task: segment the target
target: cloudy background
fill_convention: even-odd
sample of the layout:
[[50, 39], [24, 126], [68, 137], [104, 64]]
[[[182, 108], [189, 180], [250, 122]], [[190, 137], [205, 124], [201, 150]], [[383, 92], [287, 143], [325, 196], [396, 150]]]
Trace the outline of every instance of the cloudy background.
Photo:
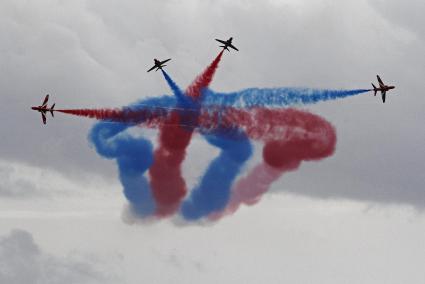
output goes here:
[[[328, 0], [210, 1], [62, 1], [58, 0], [22, 1], [2, 0], [0, 4], [0, 84], [1, 88], [0, 123], [0, 283], [15, 283], [197, 283], [237, 282], [252, 283], [313, 283], [423, 283], [425, 279], [425, 216], [424, 132], [425, 22], [422, 16], [425, 6], [423, 1], [380, 0], [332, 1]], [[398, 88], [389, 94], [385, 105], [370, 94], [308, 107], [336, 125], [338, 138], [336, 154], [319, 163], [304, 163], [298, 171], [283, 176], [259, 204], [243, 208], [234, 215], [211, 226], [179, 226], [167, 221], [154, 224], [132, 224], [125, 216], [125, 203], [114, 162], [101, 159], [89, 144], [87, 134], [94, 121], [58, 115], [43, 128], [39, 115], [29, 110], [30, 106], [39, 104], [45, 93], [50, 93], [58, 106], [71, 108], [121, 106], [143, 98], [168, 93], [168, 88], [159, 74], [146, 73], [154, 58], [174, 58], [166, 71], [184, 88], [219, 52], [213, 38], [226, 38], [232, 35], [240, 52], [225, 55], [212, 85], [213, 90], [232, 91], [250, 87], [298, 86], [336, 89], [369, 88], [377, 73]], [[190, 163], [206, 164], [210, 158], [207, 146], [201, 139], [195, 139], [185, 165], [185, 174], [192, 183], [200, 170], [194, 170]]]

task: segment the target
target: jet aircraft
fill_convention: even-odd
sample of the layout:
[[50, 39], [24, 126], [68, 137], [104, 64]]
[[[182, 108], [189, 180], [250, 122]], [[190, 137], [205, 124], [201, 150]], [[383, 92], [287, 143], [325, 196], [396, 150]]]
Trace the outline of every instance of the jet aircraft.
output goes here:
[[237, 51], [239, 51], [232, 43], [233, 38], [231, 36], [227, 41], [222, 40], [218, 39], [215, 40], [219, 42], [224, 45], [219, 46], [222, 47], [228, 51], [231, 51], [227, 48], [229, 47]]
[[395, 86], [393, 86], [385, 85], [381, 79], [379, 75], [377, 75], [377, 79], [379, 83], [379, 87], [377, 87], [372, 83], [373, 88], [375, 97], [378, 91], [380, 91], [382, 96], [382, 100], [384, 104], [385, 102], [386, 96], [386, 92], [390, 90], [395, 88]]
[[32, 110], [35, 110], [41, 113], [42, 117], [43, 124], [46, 124], [46, 113], [49, 112], [51, 113], [52, 117], [54, 117], [54, 108], [55, 104], [54, 104], [49, 108], [47, 105], [49, 97], [49, 95], [47, 94], [42, 104], [42, 105], [35, 107], [31, 107]]
[[167, 65], [163, 65], [167, 62], [171, 60], [171, 58], [169, 59], [165, 59], [167, 60], [160, 61], [156, 59], [154, 59], [154, 61], [155, 65], [146, 72], [149, 72], [155, 69], [156, 68], [155, 72], [156, 70], [157, 72], [160, 68], [162, 71], [162, 67], [164, 67]]

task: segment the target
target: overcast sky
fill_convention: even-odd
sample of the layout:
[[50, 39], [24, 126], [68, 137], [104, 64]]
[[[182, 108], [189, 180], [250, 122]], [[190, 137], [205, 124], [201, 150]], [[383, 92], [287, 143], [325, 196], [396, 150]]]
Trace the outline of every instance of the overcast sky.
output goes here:
[[[425, 33], [425, 1], [377, 0], [353, 0], [185, 1], [64, 1], [56, 0], [22, 1], [2, 0], [0, 4], [0, 80], [1, 91], [0, 122], [0, 282], [29, 283], [27, 279], [36, 279], [40, 283], [215, 283], [219, 282], [270, 283], [312, 283], [424, 283], [425, 229], [424, 121]], [[320, 162], [304, 163], [298, 171], [284, 175], [258, 205], [243, 208], [234, 215], [210, 225], [177, 226], [175, 222], [135, 223], [126, 216], [126, 203], [118, 177], [115, 163], [98, 156], [86, 137], [94, 121], [59, 114], [44, 127], [39, 116], [28, 108], [39, 103], [47, 92], [60, 108], [97, 107], [120, 107], [144, 98], [171, 94], [161, 75], [146, 72], [155, 58], [173, 58], [166, 70], [182, 88], [186, 87], [220, 51], [213, 39], [231, 37], [240, 51], [224, 55], [211, 87], [216, 91], [229, 92], [252, 87], [286, 87], [295, 86], [334, 89], [369, 88], [377, 73], [388, 83], [396, 85], [384, 104], [370, 93], [333, 102], [325, 102], [306, 108], [333, 123], [337, 132], [336, 154]], [[197, 136], [190, 147], [183, 171], [192, 185], [201, 170], [194, 167], [205, 167], [212, 157], [205, 142]], [[157, 132], [147, 131], [147, 135], [154, 143]]]

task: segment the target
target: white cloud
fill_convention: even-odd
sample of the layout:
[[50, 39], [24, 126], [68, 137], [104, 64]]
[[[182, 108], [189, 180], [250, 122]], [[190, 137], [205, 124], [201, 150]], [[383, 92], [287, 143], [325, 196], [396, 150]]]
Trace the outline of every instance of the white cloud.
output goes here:
[[61, 175], [52, 171], [44, 170], [40, 168], [12, 162], [0, 160], [0, 196], [18, 198], [29, 198], [46, 197], [63, 193], [67, 191], [63, 186], [59, 187], [56, 185], [60, 184]]
[[29, 232], [22, 230], [13, 230], [7, 236], [3, 236], [0, 240], [0, 283], [17, 284], [40, 283], [50, 284], [57, 283], [113, 283], [107, 273], [99, 271], [97, 267], [98, 263], [94, 263], [90, 261], [77, 259], [74, 257], [57, 257], [44, 252], [34, 241], [33, 237]]
[[108, 192], [113, 192], [119, 188], [118, 183], [109, 183], [95, 175], [87, 179], [83, 176], [79, 179], [72, 179], [63, 173], [47, 168], [37, 167], [17, 162], [0, 159], [0, 196], [4, 198], [8, 197], [18, 199], [64, 198], [95, 194], [93, 191]]

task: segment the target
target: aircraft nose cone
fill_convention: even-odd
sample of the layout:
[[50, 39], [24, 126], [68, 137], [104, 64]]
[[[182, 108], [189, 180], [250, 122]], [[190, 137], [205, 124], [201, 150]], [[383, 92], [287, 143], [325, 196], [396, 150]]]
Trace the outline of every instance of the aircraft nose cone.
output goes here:
[[31, 107], [32, 110], [36, 110], [36, 107]]

